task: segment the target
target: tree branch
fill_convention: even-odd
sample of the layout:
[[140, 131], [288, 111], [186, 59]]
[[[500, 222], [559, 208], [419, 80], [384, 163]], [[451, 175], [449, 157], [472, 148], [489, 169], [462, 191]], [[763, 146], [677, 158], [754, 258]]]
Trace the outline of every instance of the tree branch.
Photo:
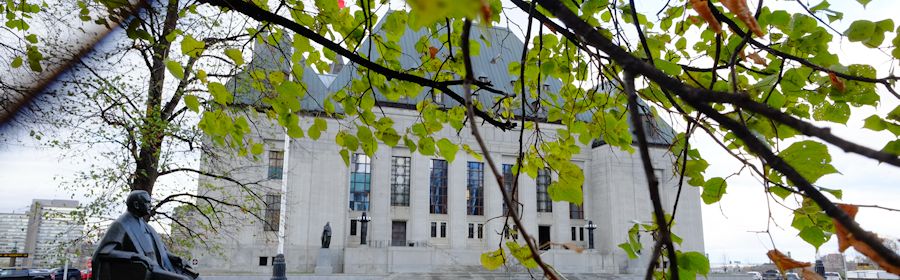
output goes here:
[[712, 118], [734, 133], [755, 153], [763, 159], [773, 168], [783, 174], [818, 205], [831, 217], [846, 227], [853, 236], [872, 248], [881, 256], [891, 263], [900, 263], [900, 256], [886, 248], [873, 234], [866, 231], [843, 211], [836, 207], [831, 201], [815, 188], [792, 167], [777, 156], [770, 150], [746, 128], [733, 120], [722, 115], [695, 97], [702, 93], [715, 94], [723, 94], [687, 86], [650, 65], [643, 62], [623, 50], [579, 18], [570, 10], [557, 0], [537, 0], [539, 4], [559, 19], [568, 27], [583, 37], [585, 42], [608, 54], [612, 60], [616, 61], [625, 71], [642, 74], [662, 87], [670, 89], [703, 113]]

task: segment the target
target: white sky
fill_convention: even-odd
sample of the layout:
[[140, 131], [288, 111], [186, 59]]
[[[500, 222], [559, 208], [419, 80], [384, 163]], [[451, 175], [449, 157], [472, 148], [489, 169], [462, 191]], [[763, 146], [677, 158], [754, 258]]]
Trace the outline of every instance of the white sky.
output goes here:
[[[704, 232], [707, 252], [713, 264], [730, 260], [757, 263], [766, 262], [765, 252], [772, 246], [768, 236], [750, 232], [766, 230], [768, 217], [764, 193], [760, 183], [746, 175], [732, 177], [722, 203], [703, 206]], [[62, 191], [54, 177], [67, 178], [86, 166], [81, 158], [58, 159], [59, 151], [44, 150], [27, 141], [27, 133], [19, 131], [20, 135], [0, 141], [0, 212], [24, 212], [33, 198], [77, 198], [82, 196]], [[844, 189], [844, 202], [900, 208], [900, 169], [891, 166], [878, 164], [859, 156], [847, 154], [830, 146], [834, 166], [842, 173], [825, 176], [817, 183], [823, 187]], [[891, 95], [882, 93], [882, 102], [877, 108], [855, 111], [848, 125], [830, 125], [835, 133], [852, 141], [880, 149], [883, 144], [892, 139], [890, 134], [861, 130], [863, 119], [876, 111], [883, 113], [892, 109], [899, 103]], [[817, 255], [815, 249], [797, 237], [797, 231], [790, 227], [791, 214], [779, 206], [772, 206], [775, 223], [771, 225], [772, 236], [778, 249], [791, 253], [796, 258], [811, 260]], [[900, 11], [900, 1], [874, 0], [864, 9], [855, 1], [832, 1], [832, 9], [845, 12], [845, 19], [833, 26], [843, 32], [853, 19], [864, 18], [875, 21], [895, 16], [896, 11]], [[882, 53], [865, 48], [858, 44], [845, 41], [831, 45], [844, 64], [854, 61], [871, 64], [877, 67], [879, 77], [886, 76], [892, 62]], [[892, 238], [900, 238], [900, 213], [868, 208], [863, 208], [856, 218], [864, 228]], [[726, 176], [737, 170], [737, 163], [722, 152], [707, 137], [694, 137], [693, 145], [699, 148], [711, 165], [706, 177]], [[651, 18], [665, 1], [638, 1], [640, 10]], [[781, 6], [794, 10], [799, 8], [794, 1], [769, 1], [765, 3], [770, 6]], [[821, 247], [820, 254], [836, 253], [836, 243], [833, 239]], [[26, 139], [24, 145], [15, 139]], [[893, 40], [892, 32], [885, 41]], [[523, 16], [512, 14], [511, 19]], [[755, 8], [755, 1], [751, 1], [751, 6]]]

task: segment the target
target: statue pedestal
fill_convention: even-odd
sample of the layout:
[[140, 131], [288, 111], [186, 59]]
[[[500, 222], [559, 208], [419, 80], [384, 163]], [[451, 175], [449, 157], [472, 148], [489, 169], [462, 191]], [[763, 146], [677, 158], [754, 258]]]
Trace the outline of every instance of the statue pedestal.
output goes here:
[[315, 274], [332, 274], [333, 272], [332, 259], [330, 250], [327, 248], [320, 248], [317, 256], [315, 270], [314, 269]]

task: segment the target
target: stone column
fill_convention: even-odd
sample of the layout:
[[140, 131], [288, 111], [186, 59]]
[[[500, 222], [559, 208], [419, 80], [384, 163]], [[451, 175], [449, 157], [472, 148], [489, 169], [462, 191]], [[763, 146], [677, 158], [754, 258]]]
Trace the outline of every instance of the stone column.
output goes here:
[[[490, 218], [497, 217], [503, 214], [503, 201], [499, 186], [490, 167], [485, 162], [484, 181], [484, 212], [486, 218]], [[487, 245], [487, 249], [494, 249], [500, 240], [500, 236], [496, 233], [502, 232], [504, 219], [493, 219], [485, 224], [484, 237]], [[502, 164], [501, 166], [502, 155], [494, 153], [491, 158], [497, 163], [498, 172], [502, 172]]]
[[372, 174], [370, 194], [370, 202], [369, 209], [372, 220], [368, 225], [368, 229], [370, 233], [369, 239], [376, 242], [370, 246], [377, 246], [379, 242], [389, 242], [391, 237], [390, 197], [391, 191], [391, 187], [390, 180], [392, 164], [391, 159], [391, 148], [385, 145], [381, 145], [372, 158]]
[[465, 248], [467, 235], [466, 212], [466, 197], [467, 175], [467, 164], [464, 152], [460, 152], [457, 158], [452, 162], [448, 163], [448, 205], [449, 231], [448, 235], [451, 248]]
[[523, 225], [529, 234], [531, 234], [536, 240], [538, 237], [538, 227], [536, 201], [536, 181], [527, 174], [523, 172], [519, 176], [518, 184], [519, 184], [518, 190], [519, 200], [523, 205], [523, 211], [521, 217]]
[[430, 226], [428, 218], [429, 212], [429, 197], [430, 159], [417, 153], [411, 154], [411, 173], [409, 221], [407, 226], [408, 230], [408, 239], [418, 242], [423, 242], [429, 240], [429, 234]]
[[[559, 243], [562, 242], [573, 241], [571, 238], [571, 234], [569, 214], [570, 209], [569, 202], [561, 202], [553, 201], [553, 217], [554, 223], [551, 229], [554, 233], [551, 237], [551, 241]], [[559, 181], [558, 174], [552, 172], [551, 176], [553, 181]]]

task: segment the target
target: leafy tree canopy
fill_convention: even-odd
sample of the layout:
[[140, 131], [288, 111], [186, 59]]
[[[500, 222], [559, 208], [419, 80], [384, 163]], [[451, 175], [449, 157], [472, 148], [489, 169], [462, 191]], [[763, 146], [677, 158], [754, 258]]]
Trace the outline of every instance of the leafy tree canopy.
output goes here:
[[[236, 92], [224, 86], [224, 80], [209, 76], [214, 67], [249, 70], [244, 49], [234, 46], [211, 50], [216, 40], [205, 40], [191, 30], [197, 24], [221, 29], [221, 16], [247, 18], [255, 23], [240, 27], [251, 40], [282, 50], [290, 44], [289, 71], [250, 71], [252, 89], [266, 94], [260, 111], [283, 127], [291, 138], [319, 138], [325, 130], [334, 130], [344, 161], [357, 150], [372, 156], [380, 143], [405, 146], [411, 151], [453, 160], [458, 152], [489, 154], [486, 146], [470, 147], [435, 134], [446, 126], [459, 130], [477, 118], [499, 129], [535, 133], [543, 121], [562, 125], [552, 136], [523, 145], [515, 170], [533, 177], [545, 166], [560, 174], [549, 190], [553, 199], [580, 203], [583, 174], [569, 159], [596, 138], [624, 150], [647, 154], [646, 130], [637, 125], [633, 136], [626, 119], [640, 119], [642, 114], [667, 115], [685, 125], [673, 140], [676, 170], [690, 185], [701, 188], [704, 203], [715, 204], [726, 194], [728, 179], [705, 174], [709, 164], [689, 140], [694, 133], [709, 134], [720, 146], [702, 148], [725, 150], [752, 171], [775, 201], [801, 200], [791, 225], [800, 231], [800, 238], [818, 248], [834, 234], [893, 273], [900, 273], [900, 258], [854, 221], [845, 205], [838, 205], [842, 192], [814, 185], [820, 177], [836, 172], [825, 144], [900, 168], [900, 107], [866, 117], [863, 129], [889, 132], [895, 140], [862, 145], [834, 135], [826, 126], [845, 123], [861, 109], [880, 105], [883, 98], [900, 99], [895, 89], [896, 75], [879, 73], [874, 66], [843, 58], [829, 46], [845, 38], [851, 43], [880, 51], [893, 67], [900, 56], [900, 31], [892, 19], [847, 18], [827, 1], [796, 1], [801, 12], [789, 12], [778, 1], [708, 0], [660, 1], [660, 11], [638, 10], [633, 1], [483, 0], [334, 1], [249, 1], [233, 0], [169, 1], [193, 22], [178, 22], [162, 33], [152, 31], [135, 19], [157, 10], [156, 1], [132, 3], [119, 0], [79, 1], [81, 19], [95, 24], [125, 28], [128, 38], [139, 44], [177, 50], [160, 58], [154, 69], [166, 69], [170, 78], [206, 91], [176, 92], [176, 103], [199, 115], [199, 128], [217, 144], [234, 150], [238, 155], [255, 156], [264, 150], [261, 144], [249, 140], [247, 118], [232, 113]], [[480, 44], [498, 43], [470, 36], [471, 29], [495, 25], [522, 28], [525, 45], [520, 60], [508, 63], [509, 74], [518, 78], [513, 90], [472, 77], [471, 56], [478, 53]], [[708, 273], [709, 265], [701, 253], [675, 251], [679, 238], [669, 233], [673, 213], [663, 213], [649, 159], [644, 156], [656, 224], [634, 227], [628, 236], [647, 230], [659, 236], [651, 260], [668, 259], [670, 270], [649, 271], [648, 275], [675, 279]], [[6, 28], [23, 38], [8, 62], [13, 69], [27, 67], [30, 72], [46, 72], [40, 38], [29, 24], [48, 5], [24, 1], [0, 3]], [[297, 114], [310, 114], [299, 103], [310, 96], [302, 78], [305, 71], [325, 72], [338, 55], [349, 60], [359, 75], [345, 87], [317, 101], [312, 123], [302, 123]], [[483, 266], [496, 269], [510, 254], [528, 268], [542, 267], [549, 277], [557, 277], [535, 254], [533, 240], [524, 245], [511, 241], [503, 248], [482, 255]], [[379, 110], [376, 91], [392, 102], [407, 97], [418, 101], [419, 122], [410, 127], [399, 127]], [[404, 53], [396, 41], [403, 33], [416, 31], [425, 32], [412, 53]], [[448, 108], [420, 96], [439, 94], [465, 105]], [[474, 90], [494, 94], [495, 107], [470, 100]], [[642, 246], [635, 237], [619, 246], [631, 255]], [[552, 92], [541, 88], [547, 78], [562, 81], [561, 89]], [[651, 104], [651, 112], [638, 112], [637, 96]], [[222, 58], [204, 65], [193, 63], [207, 54]], [[623, 95], [608, 95], [597, 90], [610, 84]], [[323, 118], [337, 118], [345, 125], [329, 128]], [[401, 65], [401, 56], [415, 58], [415, 68]], [[145, 129], [140, 144], [155, 141]], [[533, 113], [536, 107], [547, 111], [545, 119]], [[832, 27], [838, 23], [848, 26], [844, 31]], [[787, 262], [773, 252], [773, 261]], [[525, 14], [520, 17], [507, 16], [512, 11]]]

